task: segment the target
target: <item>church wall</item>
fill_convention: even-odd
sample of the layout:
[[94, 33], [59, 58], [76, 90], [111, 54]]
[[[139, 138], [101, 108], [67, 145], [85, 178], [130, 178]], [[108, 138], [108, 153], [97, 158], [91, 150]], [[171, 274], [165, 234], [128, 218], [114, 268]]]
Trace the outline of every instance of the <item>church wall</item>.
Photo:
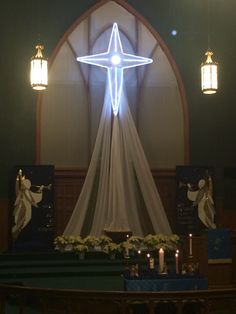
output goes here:
[[[232, 58], [236, 53], [236, 35], [233, 31], [235, 24], [234, 14], [236, 9], [236, 2], [232, 0], [226, 2], [218, 1], [214, 2], [214, 10], [211, 16], [211, 43], [215, 58], [220, 64], [220, 89], [216, 95], [202, 95], [200, 91], [200, 77], [199, 66], [205, 58], [204, 53], [207, 48], [207, 38], [206, 29], [207, 21], [206, 10], [204, 1], [194, 0], [190, 4], [189, 0], [174, 1], [151, 0], [144, 2], [140, 0], [131, 0], [126, 1], [148, 20], [164, 39], [176, 61], [184, 82], [188, 104], [190, 131], [190, 163], [198, 165], [211, 165], [216, 167], [216, 195], [220, 202], [220, 209], [223, 225], [235, 228], [235, 209], [228, 210], [224, 208], [223, 195], [224, 184], [223, 171], [224, 167], [229, 166], [235, 167], [236, 155], [236, 147], [234, 143], [236, 106], [235, 108], [234, 81], [233, 76], [235, 67], [232, 63]], [[34, 164], [36, 159], [36, 143], [35, 139], [36, 121], [36, 110], [37, 94], [29, 87], [29, 62], [31, 57], [35, 52], [34, 47], [38, 39], [38, 32], [40, 27], [40, 37], [45, 46], [45, 55], [49, 57], [61, 37], [71, 24], [97, 1], [88, 0], [76, 1], [43, 1], [40, 13], [36, 13], [35, 4], [30, 0], [3, 2], [0, 17], [2, 22], [1, 35], [1, 71], [0, 102], [1, 108], [0, 121], [1, 129], [0, 142], [2, 147], [1, 152], [0, 204], [1, 208], [0, 232], [5, 238], [7, 233], [6, 229], [8, 212], [9, 185], [13, 166], [17, 164]], [[178, 35], [174, 37], [170, 33], [173, 28], [178, 29]], [[5, 246], [6, 241], [1, 237], [1, 246]]]
[[[185, 85], [189, 108], [190, 130], [190, 163], [199, 165], [206, 164], [216, 166], [219, 172], [226, 165], [234, 166], [236, 158], [236, 149], [231, 140], [234, 133], [234, 119], [235, 113], [233, 79], [233, 67], [230, 61], [236, 50], [235, 43], [235, 33], [231, 31], [235, 23], [233, 17], [236, 5], [235, 1], [228, 1], [227, 4], [220, 1], [214, 4], [214, 13], [211, 17], [212, 30], [211, 39], [212, 48], [215, 52], [215, 57], [220, 63], [220, 88], [218, 94], [209, 96], [202, 95], [200, 91], [200, 79], [199, 66], [204, 59], [204, 53], [207, 47], [206, 22], [206, 13], [204, 2], [195, 0], [190, 3], [186, 0], [173, 4], [168, 1], [150, 0], [145, 4], [140, 0], [129, 0], [128, 3], [144, 16], [159, 33], [167, 44], [177, 63]], [[1, 21], [6, 27], [2, 28], [1, 60], [5, 60], [1, 65], [1, 92], [0, 97], [1, 109], [1, 141], [5, 148], [1, 153], [2, 171], [2, 179], [0, 183], [0, 195], [7, 197], [10, 173], [13, 166], [18, 163], [35, 163], [35, 139], [36, 93], [29, 87], [29, 60], [34, 53], [34, 46], [37, 42], [38, 30], [40, 26], [40, 37], [45, 46], [45, 53], [49, 58], [59, 39], [74, 21], [97, 1], [70, 1], [69, 4], [61, 0], [57, 1], [57, 7], [54, 2], [46, 1], [43, 5], [43, 15], [36, 14], [34, 6], [30, 1], [25, 0], [19, 3], [4, 3], [1, 12]], [[170, 34], [173, 28], [178, 29], [178, 35], [174, 37]]]

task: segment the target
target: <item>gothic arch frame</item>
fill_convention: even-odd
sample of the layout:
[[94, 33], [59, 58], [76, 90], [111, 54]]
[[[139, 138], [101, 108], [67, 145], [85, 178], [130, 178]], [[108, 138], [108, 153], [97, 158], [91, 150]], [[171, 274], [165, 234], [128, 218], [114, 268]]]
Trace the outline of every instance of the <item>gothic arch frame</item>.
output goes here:
[[[50, 58], [49, 63], [49, 70], [54, 61], [56, 56], [66, 39], [81, 22], [88, 17], [91, 13], [95, 11], [100, 7], [109, 2], [114, 2], [121, 6], [143, 23], [146, 27], [159, 43], [167, 58], [171, 66], [176, 78], [181, 98], [182, 110], [183, 117], [184, 139], [184, 164], [189, 164], [189, 125], [188, 108], [185, 90], [183, 82], [177, 65], [174, 59], [167, 46], [162, 38], [158, 33], [145, 18], [130, 5], [124, 0], [101, 0], [90, 8], [83, 14], [69, 27], [60, 40], [54, 50]], [[43, 98], [43, 94], [40, 94], [37, 99], [36, 122], [36, 163], [40, 165], [41, 158], [40, 154], [41, 148], [41, 131], [40, 127], [41, 123], [41, 109]]]

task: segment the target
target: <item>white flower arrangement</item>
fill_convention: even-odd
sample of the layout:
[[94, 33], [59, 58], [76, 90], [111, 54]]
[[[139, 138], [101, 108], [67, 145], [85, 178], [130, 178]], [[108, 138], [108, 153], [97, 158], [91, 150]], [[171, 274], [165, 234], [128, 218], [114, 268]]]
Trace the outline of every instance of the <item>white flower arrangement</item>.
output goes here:
[[84, 244], [78, 244], [73, 247], [73, 252], [77, 253], [88, 252], [88, 246]]
[[169, 236], [168, 237], [168, 245], [170, 250], [175, 250], [179, 248], [180, 244], [180, 238], [177, 234], [173, 234]]
[[98, 240], [100, 246], [103, 247], [110, 243], [112, 243], [112, 239], [109, 237], [105, 235], [103, 235], [99, 237]]
[[179, 236], [175, 234], [173, 235], [165, 235], [161, 234], [153, 235], [150, 234], [143, 238], [143, 243], [147, 248], [152, 249], [158, 249], [163, 248], [164, 250], [168, 250], [168, 251], [177, 249], [180, 242], [180, 240]]
[[76, 245], [85, 243], [84, 242], [84, 241], [81, 236], [72, 236], [71, 239], [71, 244]]
[[75, 246], [79, 244], [83, 244], [83, 239], [79, 236], [61, 235], [62, 236], [58, 236], [54, 239], [54, 243], [55, 249], [66, 251], [72, 251], [74, 246]]
[[54, 241], [55, 248], [58, 249], [65, 249], [66, 247], [66, 246], [70, 245], [70, 241], [68, 236], [67, 236], [61, 235], [63, 236], [57, 236]]
[[99, 238], [95, 236], [86, 236], [88, 237], [84, 238], [84, 244], [88, 246], [90, 248], [94, 248], [98, 246], [99, 246]]
[[147, 235], [145, 238], [144, 236], [143, 242], [146, 247], [147, 245], [147, 248], [151, 248], [149, 249], [156, 247], [160, 242], [159, 236], [158, 235], [154, 235], [151, 234]]
[[103, 251], [108, 254], [111, 253], [117, 253], [121, 252], [121, 247], [120, 245], [113, 242], [111, 242], [107, 243], [103, 248]]
[[59, 247], [64, 245], [65, 243], [66, 245], [66, 241], [63, 236], [58, 236], [54, 239], [54, 243], [55, 247]]
[[128, 251], [137, 251], [135, 244], [134, 244], [131, 242], [127, 240], [128, 241], [125, 241], [120, 244], [121, 248], [124, 252], [125, 253]]
[[138, 249], [143, 243], [143, 237], [137, 236], [132, 236], [128, 238], [127, 241], [128, 242], [133, 244]]
[[86, 246], [86, 251], [93, 250], [99, 247], [103, 251], [107, 253], [113, 250], [117, 252], [130, 252], [134, 252], [140, 250], [146, 250], [144, 249], [153, 250], [162, 248], [168, 251], [175, 250], [179, 247], [180, 241], [179, 236], [175, 234], [169, 235], [158, 234], [154, 235], [150, 234], [144, 237], [136, 236], [132, 236], [125, 241], [119, 244], [114, 243], [110, 237], [103, 235], [99, 237], [93, 236], [88, 236], [84, 238], [80, 236], [76, 236], [66, 235], [57, 236], [54, 241], [55, 249], [63, 250], [67, 250], [78, 251], [78, 248], [82, 249], [83, 246]]

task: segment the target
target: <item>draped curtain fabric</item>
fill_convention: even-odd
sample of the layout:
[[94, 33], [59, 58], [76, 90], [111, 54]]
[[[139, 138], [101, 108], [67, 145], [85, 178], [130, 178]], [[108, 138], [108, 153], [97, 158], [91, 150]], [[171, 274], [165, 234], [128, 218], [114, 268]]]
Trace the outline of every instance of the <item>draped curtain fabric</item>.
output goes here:
[[168, 234], [172, 232], [153, 179], [129, 109], [125, 90], [124, 87], [118, 116], [113, 116], [109, 90], [108, 86], [106, 90], [102, 114], [92, 157], [84, 185], [72, 215], [66, 228], [64, 234], [85, 236], [89, 234], [99, 236], [106, 230], [112, 232], [126, 232], [130, 231], [136, 235], [143, 236], [149, 233], [163, 233]]

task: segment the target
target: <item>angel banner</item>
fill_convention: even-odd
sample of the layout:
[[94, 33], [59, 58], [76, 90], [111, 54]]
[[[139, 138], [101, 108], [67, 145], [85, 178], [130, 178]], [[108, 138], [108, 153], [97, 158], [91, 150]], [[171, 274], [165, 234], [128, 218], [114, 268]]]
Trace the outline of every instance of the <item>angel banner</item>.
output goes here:
[[216, 228], [215, 217], [216, 216], [213, 192], [213, 168], [211, 167], [178, 166], [176, 167], [177, 185], [177, 226], [178, 232], [182, 234], [193, 233], [199, 233], [203, 230], [214, 229]]
[[52, 246], [53, 236], [53, 184], [54, 166], [16, 166], [13, 173], [12, 194], [12, 219], [11, 230], [12, 250], [32, 250], [47, 249]]

